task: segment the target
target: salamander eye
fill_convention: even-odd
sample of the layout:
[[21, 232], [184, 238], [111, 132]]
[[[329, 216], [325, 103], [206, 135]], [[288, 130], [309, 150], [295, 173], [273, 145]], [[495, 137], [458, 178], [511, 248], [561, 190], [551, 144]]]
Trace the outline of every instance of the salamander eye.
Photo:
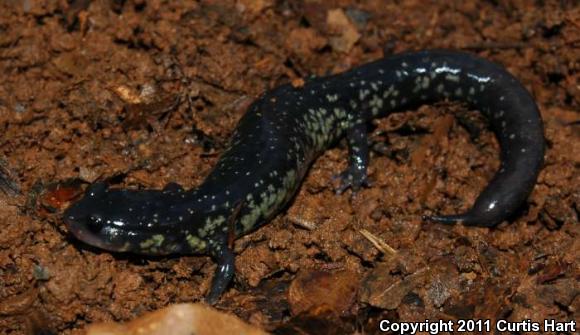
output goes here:
[[104, 221], [101, 216], [94, 214], [93, 214], [88, 217], [87, 224], [87, 228], [91, 233], [98, 234], [102, 230]]

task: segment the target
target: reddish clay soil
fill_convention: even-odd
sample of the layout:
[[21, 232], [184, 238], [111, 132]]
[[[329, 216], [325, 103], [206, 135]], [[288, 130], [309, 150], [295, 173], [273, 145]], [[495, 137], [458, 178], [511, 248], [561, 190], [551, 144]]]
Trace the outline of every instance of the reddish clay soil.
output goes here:
[[[202, 300], [216, 267], [208, 256], [153, 258], [113, 254], [84, 246], [70, 236], [60, 216], [78, 185], [65, 187], [68, 180], [90, 182], [111, 176], [118, 187], [160, 188], [172, 181], [189, 188], [198, 185], [211, 169], [246, 107], [257, 95], [280, 84], [314, 75], [336, 73], [395, 52], [433, 48], [448, 48], [469, 51], [504, 65], [535, 95], [543, 117], [548, 147], [545, 166], [525, 207], [515, 220], [492, 229], [422, 223], [420, 215], [433, 212], [454, 213], [468, 208], [498, 166], [498, 145], [480, 114], [456, 103], [441, 103], [377, 120], [372, 135], [374, 145], [370, 174], [373, 185], [352, 197], [350, 192], [335, 196], [330, 178], [346, 165], [347, 150], [342, 142], [317, 160], [291, 206], [268, 225], [236, 242], [236, 280], [216, 306], [264, 328], [282, 334], [305, 333], [376, 333], [379, 319], [411, 321], [443, 319], [578, 320], [580, 311], [579, 283], [580, 135], [580, 8], [571, 1], [487, 1], [279, 0], [199, 1], [85, 0], [9, 0], [0, 2], [0, 153], [2, 168], [22, 190], [21, 195], [0, 194], [0, 334], [26, 334], [41, 326], [60, 334], [81, 334], [84, 326], [95, 321], [123, 321], [170, 304]], [[363, 233], [395, 249], [397, 253], [381, 252]]]

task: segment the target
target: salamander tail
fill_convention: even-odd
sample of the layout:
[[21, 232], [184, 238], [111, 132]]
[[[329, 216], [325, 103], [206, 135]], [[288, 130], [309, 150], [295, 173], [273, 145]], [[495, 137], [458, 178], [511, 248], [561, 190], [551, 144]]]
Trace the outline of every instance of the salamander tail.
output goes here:
[[471, 210], [466, 212], [466, 213], [454, 215], [431, 215], [433, 216], [423, 215], [422, 218], [424, 221], [428, 221], [450, 225], [455, 224], [461, 224], [467, 226], [491, 227], [500, 223], [501, 219], [498, 220], [498, 218], [492, 215], [484, 215], [490, 213], [482, 213], [472, 208]]
[[438, 223], [447, 224], [451, 225], [452, 224], [463, 224], [470, 225], [471, 217], [470, 215], [466, 213], [467, 214], [451, 215], [442, 216], [436, 215], [429, 216], [427, 215], [423, 215], [422, 218], [425, 221], [430, 221]]

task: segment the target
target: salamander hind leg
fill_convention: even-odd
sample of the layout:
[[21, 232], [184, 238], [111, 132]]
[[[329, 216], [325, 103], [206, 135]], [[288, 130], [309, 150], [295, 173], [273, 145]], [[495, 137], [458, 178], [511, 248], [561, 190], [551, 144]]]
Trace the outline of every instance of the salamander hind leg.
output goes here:
[[214, 275], [209, 293], [206, 298], [206, 302], [211, 305], [215, 304], [230, 283], [234, 275], [235, 270], [234, 265], [234, 261], [235, 257], [226, 240], [227, 239], [220, 240], [219, 240], [209, 244], [209, 253], [213, 257], [217, 264], [217, 268]]
[[340, 184], [336, 190], [338, 194], [342, 193], [350, 187], [354, 193], [364, 186], [368, 187], [369, 184], [367, 172], [369, 160], [369, 154], [368, 141], [367, 126], [364, 120], [360, 120], [347, 129], [347, 137], [349, 152], [349, 165], [346, 170], [337, 176], [340, 182]]

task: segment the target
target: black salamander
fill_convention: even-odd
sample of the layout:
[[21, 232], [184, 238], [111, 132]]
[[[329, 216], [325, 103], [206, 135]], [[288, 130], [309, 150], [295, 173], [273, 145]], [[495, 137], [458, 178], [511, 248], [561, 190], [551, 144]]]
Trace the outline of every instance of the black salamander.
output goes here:
[[89, 244], [106, 250], [154, 255], [207, 253], [213, 257], [218, 265], [208, 297], [208, 302], [215, 302], [232, 279], [234, 271], [233, 239], [265, 224], [292, 199], [313, 161], [325, 150], [346, 134], [349, 150], [349, 168], [341, 174], [340, 192], [350, 187], [355, 191], [367, 183], [367, 168], [369, 157], [367, 142], [367, 123], [373, 118], [386, 115], [397, 110], [414, 108], [425, 103], [445, 99], [462, 101], [479, 110], [488, 118], [491, 128], [499, 140], [501, 167], [466, 214], [423, 217], [431, 221], [479, 226], [494, 226], [514, 214], [530, 194], [543, 162], [544, 148], [543, 125], [537, 106], [528, 91], [502, 67], [469, 54], [449, 51], [423, 51], [396, 55], [361, 66], [340, 74], [309, 80], [301, 87], [284, 85], [266, 93], [254, 102], [239, 122], [229, 145], [210, 174], [199, 187], [187, 191], [172, 183], [162, 190], [109, 189], [104, 183], [95, 183], [88, 188], [84, 197], [66, 210], [64, 220], [75, 237]]

